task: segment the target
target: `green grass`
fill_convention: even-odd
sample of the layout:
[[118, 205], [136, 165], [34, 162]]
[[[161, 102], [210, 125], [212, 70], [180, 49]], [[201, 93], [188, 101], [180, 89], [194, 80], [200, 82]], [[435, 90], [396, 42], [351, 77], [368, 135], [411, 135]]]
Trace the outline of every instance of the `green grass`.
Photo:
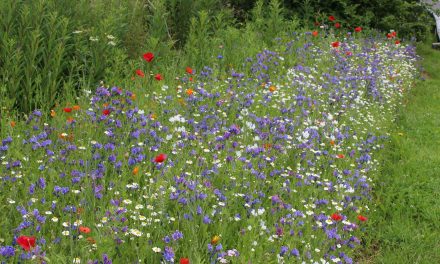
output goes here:
[[421, 76], [426, 80], [417, 81], [415, 85], [407, 95], [396, 121], [396, 131], [392, 134], [381, 175], [377, 180], [375, 195], [376, 211], [371, 217], [371, 229], [374, 237], [373, 243], [370, 247], [372, 257], [364, 262], [369, 263], [440, 263], [440, 146], [440, 74], [439, 69], [440, 51], [431, 49], [430, 43], [423, 43], [417, 47], [418, 54], [423, 57], [422, 64], [424, 71]]

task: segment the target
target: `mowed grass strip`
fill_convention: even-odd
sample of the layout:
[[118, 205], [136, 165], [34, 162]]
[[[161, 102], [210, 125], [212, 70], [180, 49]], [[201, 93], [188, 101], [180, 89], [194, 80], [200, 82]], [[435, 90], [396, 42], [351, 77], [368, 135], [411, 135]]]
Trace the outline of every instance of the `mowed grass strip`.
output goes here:
[[364, 263], [440, 263], [440, 51], [432, 49], [430, 43], [424, 43], [417, 47], [418, 54], [423, 57], [422, 65], [424, 69], [422, 73], [423, 80], [417, 81], [415, 87], [407, 94], [396, 121], [396, 130], [391, 136], [391, 142], [387, 149], [381, 174], [377, 181], [375, 195], [376, 210], [370, 217], [370, 230], [373, 240], [370, 246], [370, 257], [365, 259]]

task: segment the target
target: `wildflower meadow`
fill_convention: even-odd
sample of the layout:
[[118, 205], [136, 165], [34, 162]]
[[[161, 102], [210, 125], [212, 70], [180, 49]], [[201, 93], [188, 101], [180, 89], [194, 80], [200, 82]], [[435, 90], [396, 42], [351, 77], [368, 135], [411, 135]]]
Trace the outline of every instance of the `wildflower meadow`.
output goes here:
[[[380, 158], [389, 136], [389, 130], [404, 95], [412, 86], [418, 72], [415, 48], [410, 41], [402, 41], [394, 30], [386, 34], [366, 33], [361, 24], [346, 30], [331, 15], [326, 21], [330, 26], [292, 32], [281, 32], [271, 45], [245, 57], [235, 65], [225, 63], [227, 47], [219, 46], [203, 51], [212, 63], [204, 67], [181, 63], [170, 72], [158, 65], [163, 58], [158, 50], [150, 49], [138, 54], [134, 63], [126, 66], [129, 73], [124, 80], [82, 87], [79, 95], [54, 104], [49, 110], [35, 109], [21, 119], [2, 115], [0, 158], [0, 255], [0, 263], [253, 263], [355, 263], [369, 240], [372, 197], [376, 180], [380, 178]], [[98, 40], [96, 45], [108, 45]]]

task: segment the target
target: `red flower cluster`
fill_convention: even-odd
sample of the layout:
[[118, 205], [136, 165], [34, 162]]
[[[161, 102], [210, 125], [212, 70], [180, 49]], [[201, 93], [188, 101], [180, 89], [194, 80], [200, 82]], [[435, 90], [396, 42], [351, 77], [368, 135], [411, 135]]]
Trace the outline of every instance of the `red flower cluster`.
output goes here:
[[393, 32], [387, 34], [387, 38], [390, 39], [394, 38], [398, 35], [397, 34], [394, 30]]

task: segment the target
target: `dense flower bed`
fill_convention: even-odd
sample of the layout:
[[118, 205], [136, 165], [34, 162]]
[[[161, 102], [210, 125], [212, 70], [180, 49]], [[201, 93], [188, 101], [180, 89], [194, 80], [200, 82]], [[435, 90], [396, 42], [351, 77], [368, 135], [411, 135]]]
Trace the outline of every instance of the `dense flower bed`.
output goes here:
[[[318, 40], [319, 33], [296, 34], [273, 51], [266, 50], [244, 62], [244, 72], [233, 71], [228, 78], [219, 77], [216, 70], [206, 67], [198, 73], [188, 67], [178, 87], [168, 87], [162, 75], [155, 75], [156, 80], [164, 83], [162, 90], [147, 95], [151, 104], [147, 107], [136, 102], [140, 99], [128, 89], [100, 87], [89, 97], [89, 105], [64, 106], [53, 110], [47, 122], [43, 121], [48, 114], [35, 110], [25, 122], [11, 123], [0, 146], [1, 168], [1, 205], [0, 258], [7, 262], [36, 258], [39, 264], [50, 260], [54, 263], [119, 263], [126, 260], [130, 263], [274, 263], [315, 262], [352, 263], [368, 224], [372, 179], [379, 165], [376, 157], [387, 136], [387, 130], [404, 91], [410, 87], [415, 74], [415, 49], [392, 40], [358, 39], [350, 35], [337, 41], [332, 36]], [[145, 63], [154, 63], [154, 53], [145, 53]], [[136, 78], [145, 78], [145, 74], [139, 69]]]

